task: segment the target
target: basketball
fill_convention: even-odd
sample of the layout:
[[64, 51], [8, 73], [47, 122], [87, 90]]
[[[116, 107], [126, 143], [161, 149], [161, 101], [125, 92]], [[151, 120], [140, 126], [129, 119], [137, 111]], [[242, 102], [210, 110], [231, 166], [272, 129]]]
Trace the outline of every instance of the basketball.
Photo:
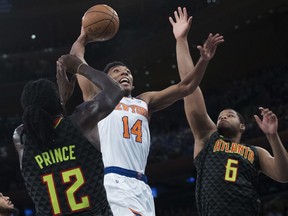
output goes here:
[[86, 34], [88, 37], [89, 42], [100, 41], [106, 41], [114, 37], [117, 32], [119, 28], [119, 18], [115, 10], [109, 6], [104, 4], [98, 4], [100, 5], [95, 5], [88, 9], [85, 13], [82, 19], [82, 25]]

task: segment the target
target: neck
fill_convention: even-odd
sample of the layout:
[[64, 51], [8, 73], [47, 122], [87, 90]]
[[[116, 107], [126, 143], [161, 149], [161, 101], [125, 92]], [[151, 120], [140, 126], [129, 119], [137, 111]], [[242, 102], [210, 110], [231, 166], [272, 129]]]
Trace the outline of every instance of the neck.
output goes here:
[[220, 134], [223, 136], [228, 139], [232, 142], [236, 143], [240, 143], [241, 139], [241, 134], [240, 133], [238, 134], [234, 135], [236, 134], [231, 135], [233, 134]]

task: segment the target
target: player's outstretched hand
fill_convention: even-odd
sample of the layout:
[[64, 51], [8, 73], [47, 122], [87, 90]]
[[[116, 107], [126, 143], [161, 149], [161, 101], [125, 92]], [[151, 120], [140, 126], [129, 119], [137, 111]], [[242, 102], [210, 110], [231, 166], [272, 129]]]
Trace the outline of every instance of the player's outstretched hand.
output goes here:
[[74, 90], [76, 79], [76, 75], [74, 74], [69, 81], [66, 72], [66, 67], [60, 62], [62, 61], [57, 61], [57, 75], [56, 73], [57, 83], [62, 104], [63, 105], [65, 105], [68, 100], [71, 96]]
[[218, 45], [224, 42], [224, 37], [218, 33], [214, 35], [211, 32], [208, 37], [203, 46], [197, 46], [198, 50], [199, 49], [201, 57], [206, 60], [208, 60], [208, 61], [212, 59], [215, 53], [216, 49]]
[[64, 67], [65, 67], [66, 72], [69, 73], [76, 74], [78, 71], [80, 64], [81, 64], [84, 62], [77, 57], [74, 55], [68, 54], [66, 55], [62, 55], [58, 60], [59, 63]]
[[261, 110], [262, 120], [256, 115], [254, 115], [254, 117], [258, 125], [263, 132], [267, 135], [269, 135], [277, 133], [278, 127], [278, 121], [277, 117], [272, 111], [267, 108], [259, 107], [260, 112]]
[[[174, 11], [174, 19], [171, 17], [169, 17], [169, 20], [173, 28], [173, 33], [175, 37], [176, 40], [182, 38], [186, 38], [190, 29], [192, 21], [192, 16], [188, 17], [187, 9], [184, 6], [183, 10], [181, 7], [178, 7], [178, 12], [176, 11]], [[174, 20], [175, 18], [175, 22]]]

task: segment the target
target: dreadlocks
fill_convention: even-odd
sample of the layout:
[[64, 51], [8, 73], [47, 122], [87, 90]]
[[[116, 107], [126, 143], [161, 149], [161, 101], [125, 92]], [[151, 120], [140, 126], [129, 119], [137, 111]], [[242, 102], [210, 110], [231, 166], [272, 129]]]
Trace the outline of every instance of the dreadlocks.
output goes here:
[[31, 81], [25, 85], [21, 98], [21, 102], [24, 112], [22, 118], [24, 127], [22, 135], [25, 135], [27, 139], [32, 141], [34, 143], [40, 144], [47, 145], [52, 142], [52, 141], [55, 136], [53, 125], [53, 118], [57, 115], [62, 114], [63, 110], [61, 104], [60, 99], [56, 85], [52, 82], [48, 80], [44, 79], [40, 79], [35, 81]]

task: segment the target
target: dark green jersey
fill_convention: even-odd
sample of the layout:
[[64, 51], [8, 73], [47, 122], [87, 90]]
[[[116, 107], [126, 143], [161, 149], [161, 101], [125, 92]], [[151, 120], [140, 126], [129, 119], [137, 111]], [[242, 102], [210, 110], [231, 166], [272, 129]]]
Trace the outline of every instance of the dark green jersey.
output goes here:
[[28, 192], [34, 203], [38, 216], [63, 215], [108, 216], [112, 215], [111, 210], [106, 197], [106, 192], [103, 185], [104, 169], [101, 153], [74, 127], [70, 119], [63, 119], [55, 129], [57, 134], [53, 143], [48, 147], [39, 145], [29, 141], [27, 138], [24, 143], [24, 150], [22, 162], [22, 172]]
[[244, 144], [233, 143], [221, 136], [216, 132], [210, 137], [203, 150], [199, 153], [194, 162], [197, 170], [196, 193], [196, 199], [199, 216], [253, 216], [258, 215], [260, 202], [256, 188], [259, 170], [259, 161], [256, 149], [252, 146]]

